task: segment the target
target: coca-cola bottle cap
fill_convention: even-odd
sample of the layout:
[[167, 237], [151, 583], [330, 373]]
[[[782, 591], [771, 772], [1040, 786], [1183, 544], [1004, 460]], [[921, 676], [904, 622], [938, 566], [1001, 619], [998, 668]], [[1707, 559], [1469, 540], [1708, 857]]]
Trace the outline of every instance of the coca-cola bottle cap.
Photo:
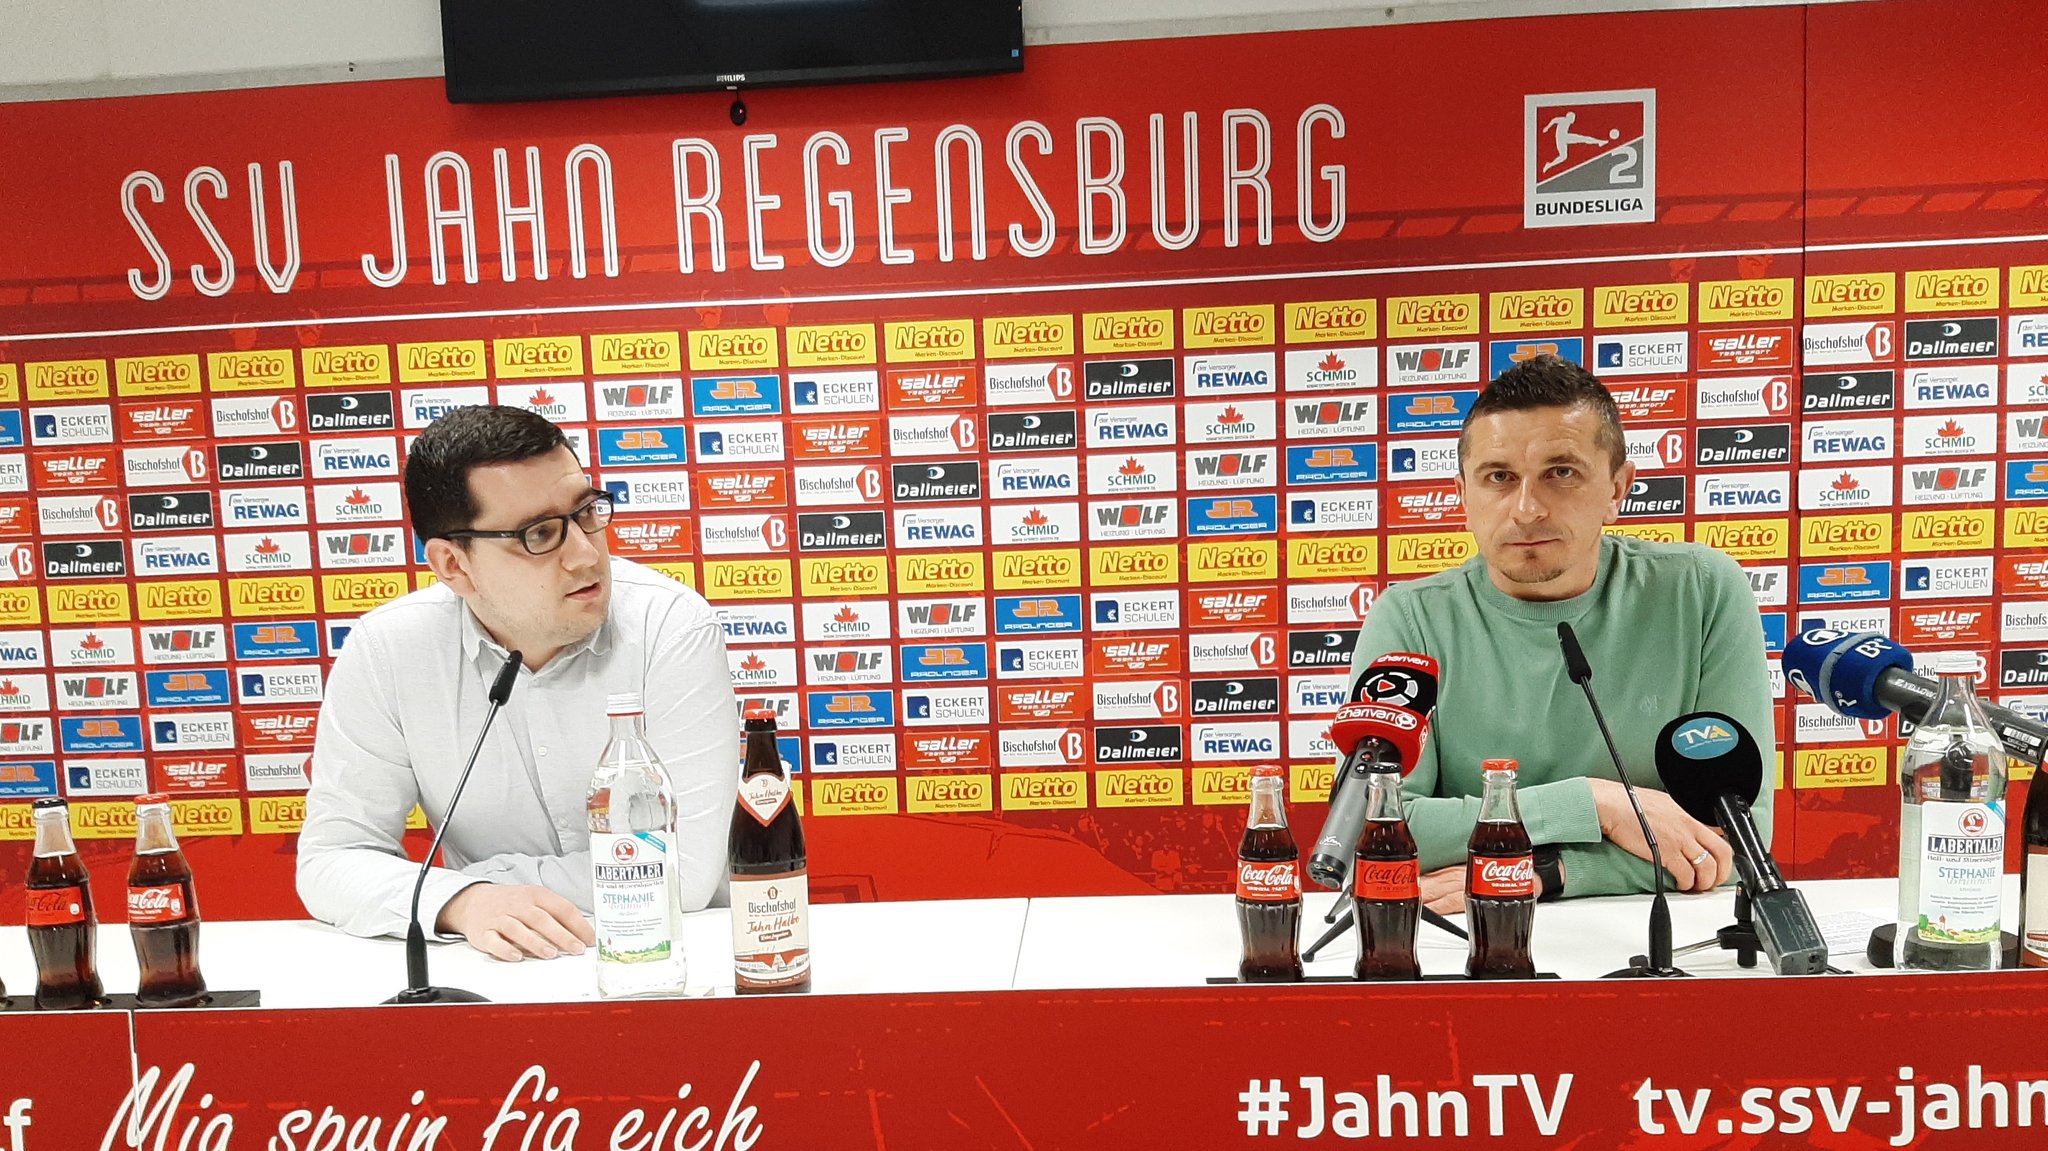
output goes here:
[[758, 721], [773, 721], [776, 717], [775, 710], [766, 704], [750, 702], [744, 706], [742, 715], [743, 721], [749, 722]]
[[1482, 771], [1499, 771], [1514, 772], [1518, 771], [1518, 761], [1512, 758], [1489, 758], [1482, 761]]
[[1284, 770], [1281, 765], [1273, 764], [1260, 764], [1252, 767], [1250, 773], [1252, 778], [1284, 778]]
[[606, 698], [607, 715], [612, 717], [641, 714], [643, 710], [641, 696], [638, 692], [610, 693]]
[[159, 805], [167, 805], [170, 801], [167, 795], [159, 793], [147, 793], [135, 797], [133, 801], [136, 807]]

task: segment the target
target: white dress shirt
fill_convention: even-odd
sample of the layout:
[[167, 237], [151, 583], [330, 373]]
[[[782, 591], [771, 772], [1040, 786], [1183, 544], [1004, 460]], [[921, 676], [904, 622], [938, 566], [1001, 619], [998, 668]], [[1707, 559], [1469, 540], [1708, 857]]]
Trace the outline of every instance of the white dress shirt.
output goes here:
[[[445, 867], [431, 871], [421, 898], [421, 923], [431, 933], [445, 902], [476, 881], [544, 885], [589, 912], [592, 903], [585, 797], [590, 778], [608, 737], [607, 694], [638, 691], [643, 698], [647, 738], [673, 780], [677, 804], [683, 910], [701, 909], [725, 889], [728, 833], [739, 777], [739, 730], [723, 632], [709, 605], [691, 589], [630, 561], [613, 557], [611, 598], [605, 621], [591, 636], [557, 654], [536, 673], [524, 668], [490, 732], [442, 847]], [[400, 838], [415, 803], [438, 829], [487, 707], [487, 691], [508, 657], [454, 592], [438, 584], [380, 606], [360, 619], [333, 667], [318, 720], [297, 869], [297, 891], [310, 914], [356, 935], [403, 934], [418, 866], [405, 858]]]

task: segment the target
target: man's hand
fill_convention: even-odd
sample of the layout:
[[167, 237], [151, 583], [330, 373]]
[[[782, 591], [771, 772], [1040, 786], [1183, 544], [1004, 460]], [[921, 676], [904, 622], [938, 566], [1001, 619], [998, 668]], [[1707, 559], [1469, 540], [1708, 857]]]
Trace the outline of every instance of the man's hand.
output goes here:
[[463, 935], [472, 947], [504, 962], [516, 962], [527, 956], [548, 959], [562, 953], [579, 954], [596, 941], [593, 928], [576, 907], [563, 897], [543, 887], [502, 885], [482, 881], [466, 887], [444, 905], [436, 924], [438, 932]]
[[1441, 914], [1450, 915], [1462, 912], [1466, 905], [1465, 885], [1467, 866], [1463, 863], [1421, 874], [1419, 881], [1421, 896], [1424, 906]]
[[[1665, 793], [1652, 789], [1638, 789], [1637, 794], [1648, 822], [1658, 841], [1660, 850], [1656, 861], [1673, 877], [1676, 889], [1682, 892], [1705, 892], [1714, 889], [1734, 873], [1733, 851], [1719, 831], [1691, 818]], [[1590, 779], [1603, 837], [1640, 858], [1651, 861], [1649, 849], [1623, 787], [1615, 780]]]

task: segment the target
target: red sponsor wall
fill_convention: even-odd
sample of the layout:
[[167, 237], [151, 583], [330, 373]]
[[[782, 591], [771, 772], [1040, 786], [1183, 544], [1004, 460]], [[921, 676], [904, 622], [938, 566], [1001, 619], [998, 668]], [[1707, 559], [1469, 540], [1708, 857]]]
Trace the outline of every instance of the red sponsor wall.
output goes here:
[[[689, 582], [726, 613], [736, 686], [779, 707], [801, 778], [821, 899], [1223, 889], [1253, 761], [1289, 763], [1298, 835], [1320, 823], [1333, 711], [1358, 621], [1387, 582], [1451, 567], [1471, 554], [1449, 488], [1452, 437], [1480, 379], [1539, 349], [1592, 362], [1625, 404], [1642, 479], [1621, 530], [1721, 546], [1747, 565], [1774, 638], [1812, 617], [1984, 655], [1985, 694], [2035, 707], [2048, 653], [2048, 258], [2040, 91], [2011, 32], [2028, 14], [2016, 0], [1955, 9], [1930, 2], [1595, 16], [1041, 48], [1017, 78], [750, 94], [745, 130], [710, 96], [452, 108], [431, 80], [0, 107], [0, 157], [14, 190], [0, 232], [0, 488], [0, 840], [0, 888], [19, 885], [34, 795], [67, 793], [95, 868], [125, 867], [129, 794], [170, 789], [213, 916], [294, 916], [293, 843], [321, 677], [356, 614], [422, 582], [396, 493], [405, 440], [447, 407], [489, 399], [533, 407], [567, 427], [620, 508], [612, 546]], [[1785, 698], [1776, 849], [1795, 877], [1889, 874], [1895, 857], [1895, 729], [1842, 723]]]

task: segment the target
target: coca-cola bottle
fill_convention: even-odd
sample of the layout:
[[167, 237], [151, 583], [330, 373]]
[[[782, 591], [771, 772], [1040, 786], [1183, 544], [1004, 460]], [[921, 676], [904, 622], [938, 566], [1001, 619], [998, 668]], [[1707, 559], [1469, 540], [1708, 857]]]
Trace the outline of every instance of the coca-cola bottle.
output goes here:
[[2021, 900], [2019, 926], [2021, 967], [2048, 968], [2048, 773], [2038, 768], [2029, 786], [2023, 821], [2021, 859]]
[[1298, 848], [1288, 825], [1283, 797], [1283, 772], [1278, 765], [1260, 765], [1252, 769], [1249, 817], [1239, 850], [1236, 906], [1242, 944], [1239, 978], [1247, 982], [1299, 981], [1304, 973], [1297, 946], [1302, 905]]
[[1534, 868], [1532, 843], [1522, 822], [1515, 793], [1517, 762], [1512, 759], [1488, 759], [1483, 762], [1484, 791], [1480, 812], [1468, 845], [1467, 914], [1470, 938], [1466, 974], [1473, 978], [1534, 978], [1535, 970], [1530, 945], [1538, 886]]
[[33, 802], [34, 842], [33, 857], [26, 876], [28, 933], [39, 973], [34, 1003], [40, 1009], [64, 1009], [96, 1006], [104, 993], [96, 965], [96, 917], [92, 905], [89, 876], [72, 840], [67, 803], [60, 798], [45, 798]]
[[207, 988], [198, 966], [199, 935], [201, 918], [190, 868], [175, 837], [169, 800], [165, 795], [150, 794], [135, 799], [137, 826], [135, 853], [128, 876], [127, 901], [129, 926], [140, 972], [137, 1000], [144, 1007], [190, 1006], [204, 1000]]
[[1355, 976], [1361, 980], [1417, 980], [1421, 978], [1416, 946], [1421, 903], [1417, 846], [1403, 814], [1400, 792], [1401, 774], [1396, 770], [1374, 770], [1369, 773], [1367, 819], [1353, 866], [1353, 894], [1358, 946]]
[[729, 834], [729, 877], [735, 964], [735, 991], [740, 994], [809, 991], [811, 983], [811, 958], [808, 943], [807, 855], [801, 823], [780, 758], [774, 711], [758, 703], [744, 710], [745, 751], [739, 790]]

